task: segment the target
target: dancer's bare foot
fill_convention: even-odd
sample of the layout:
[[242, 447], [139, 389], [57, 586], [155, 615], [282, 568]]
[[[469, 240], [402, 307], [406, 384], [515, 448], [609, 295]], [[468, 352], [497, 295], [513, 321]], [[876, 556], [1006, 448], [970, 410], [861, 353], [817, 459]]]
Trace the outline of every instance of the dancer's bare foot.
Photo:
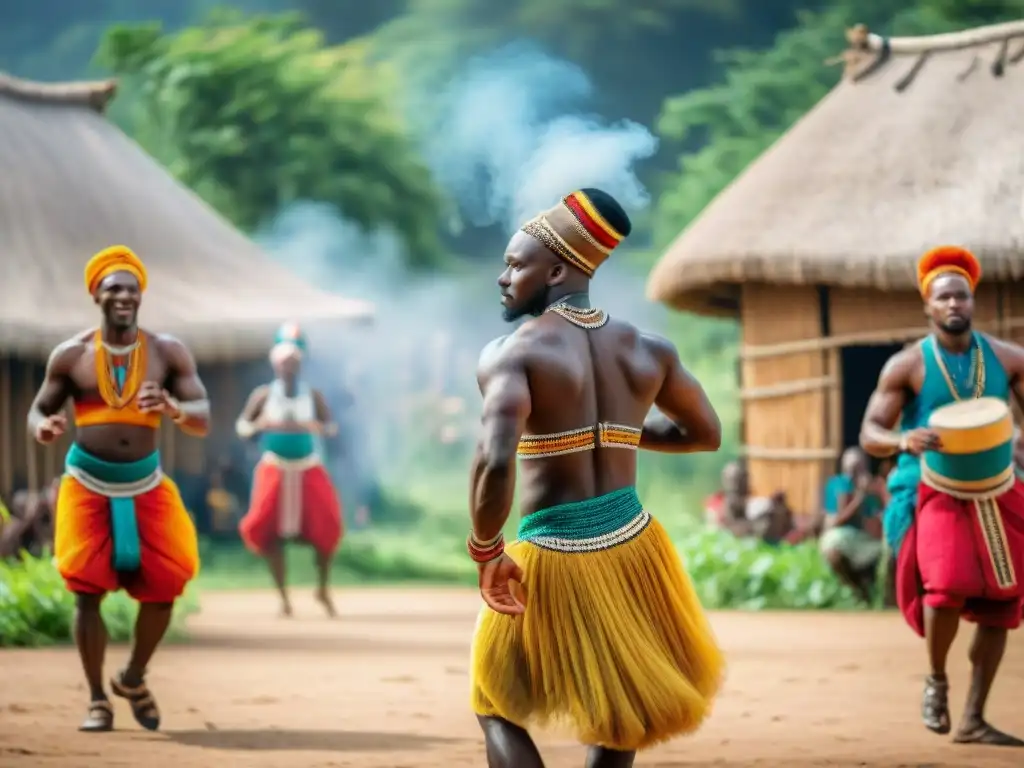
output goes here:
[[331, 619], [337, 616], [335, 607], [327, 589], [323, 588], [316, 591], [315, 596], [316, 601], [320, 603], [324, 608], [327, 614]]
[[289, 601], [285, 600], [286, 601], [282, 601], [279, 613], [279, 617], [284, 618], [290, 618], [293, 616], [293, 612], [292, 607]]

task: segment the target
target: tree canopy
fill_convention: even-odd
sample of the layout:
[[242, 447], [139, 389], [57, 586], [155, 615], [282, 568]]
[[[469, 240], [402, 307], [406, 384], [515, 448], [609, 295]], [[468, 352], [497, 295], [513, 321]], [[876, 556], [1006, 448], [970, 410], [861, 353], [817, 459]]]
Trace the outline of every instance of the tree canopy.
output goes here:
[[408, 246], [408, 261], [419, 265], [434, 264], [443, 258], [436, 227], [443, 203], [428, 172], [386, 96], [395, 83], [385, 66], [368, 63], [362, 44], [326, 47], [321, 33], [293, 15], [249, 17], [222, 14], [176, 33], [165, 33], [158, 23], [113, 27], [104, 37], [98, 59], [116, 74], [129, 76], [136, 90], [136, 105], [128, 119], [135, 137], [182, 181], [242, 228], [250, 231], [267, 222], [288, 203], [304, 200], [334, 204], [345, 216], [368, 229], [393, 228]]

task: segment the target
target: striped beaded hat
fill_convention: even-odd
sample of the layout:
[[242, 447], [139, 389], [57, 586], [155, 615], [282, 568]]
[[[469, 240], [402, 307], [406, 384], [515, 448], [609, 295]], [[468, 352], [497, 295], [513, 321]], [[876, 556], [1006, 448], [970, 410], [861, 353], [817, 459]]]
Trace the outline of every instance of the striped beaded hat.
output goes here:
[[[630, 233], [631, 223], [619, 204], [609, 195], [599, 190], [586, 189], [574, 192], [561, 199], [559, 203], [529, 221], [522, 227], [522, 231], [534, 237], [554, 253], [590, 277], [612, 252]], [[616, 224], [611, 223], [610, 219], [616, 220]]]

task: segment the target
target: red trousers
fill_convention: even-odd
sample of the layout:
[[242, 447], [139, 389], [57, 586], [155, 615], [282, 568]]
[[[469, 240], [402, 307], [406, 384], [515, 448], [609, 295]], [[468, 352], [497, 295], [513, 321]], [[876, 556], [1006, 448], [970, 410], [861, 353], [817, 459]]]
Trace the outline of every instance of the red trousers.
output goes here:
[[261, 555], [276, 546], [283, 539], [295, 538], [310, 544], [319, 554], [330, 555], [336, 550], [343, 536], [343, 521], [340, 501], [329, 475], [323, 466], [318, 464], [302, 469], [289, 468], [265, 458], [256, 465], [249, 510], [240, 523], [239, 529], [241, 537], [250, 550]]
[[957, 499], [923, 484], [919, 486], [915, 520], [900, 549], [896, 577], [897, 601], [906, 621], [919, 635], [924, 636], [924, 606], [960, 609], [964, 618], [980, 625], [1014, 629], [1020, 626], [1024, 609], [1024, 485], [1018, 480], [1011, 489], [993, 501], [977, 502]]

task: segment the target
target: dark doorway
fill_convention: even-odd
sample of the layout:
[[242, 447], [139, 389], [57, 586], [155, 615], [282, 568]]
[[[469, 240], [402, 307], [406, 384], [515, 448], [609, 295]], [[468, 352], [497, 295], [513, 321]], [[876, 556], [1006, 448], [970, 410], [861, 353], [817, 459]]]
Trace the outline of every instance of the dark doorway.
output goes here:
[[841, 354], [843, 413], [843, 450], [858, 444], [860, 428], [869, 399], [875, 388], [882, 368], [891, 357], [903, 349], [902, 344], [842, 347]]

